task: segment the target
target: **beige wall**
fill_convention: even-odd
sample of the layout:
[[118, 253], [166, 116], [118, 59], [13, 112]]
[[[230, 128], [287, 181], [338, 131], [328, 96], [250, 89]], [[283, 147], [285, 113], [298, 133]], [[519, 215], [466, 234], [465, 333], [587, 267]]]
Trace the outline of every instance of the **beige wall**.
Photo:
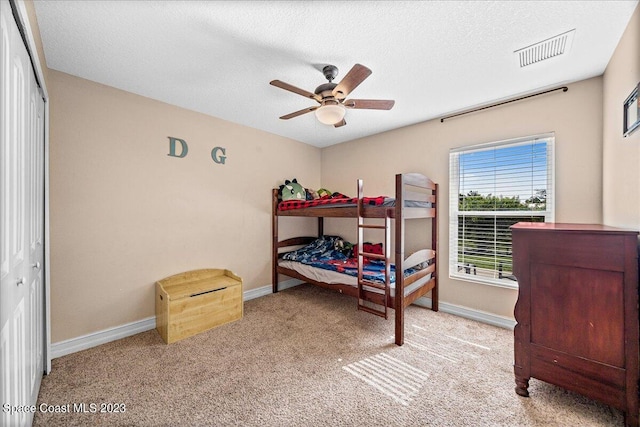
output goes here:
[[615, 226], [640, 230], [640, 129], [625, 139], [622, 134], [623, 110], [623, 103], [633, 89], [640, 81], [640, 5], [635, 11], [604, 73], [603, 82], [604, 103], [603, 112], [604, 117], [603, 126], [603, 220], [605, 224]]
[[[558, 92], [445, 121], [433, 120], [366, 138], [325, 148], [322, 152], [322, 183], [328, 190], [354, 194], [356, 179], [363, 177], [366, 195], [393, 194], [393, 175], [404, 172], [421, 172], [439, 184], [440, 192], [439, 227], [439, 276], [442, 301], [511, 318], [517, 294], [515, 290], [500, 288], [448, 278], [448, 233], [449, 149], [474, 144], [531, 135], [554, 131], [556, 140], [556, 222], [598, 223], [602, 221], [602, 78], [598, 77], [569, 85], [568, 93]], [[344, 220], [333, 220], [324, 227], [327, 233], [345, 234], [354, 239], [355, 227]]]
[[[245, 291], [270, 284], [271, 212], [270, 190], [286, 178], [296, 177], [309, 187], [320, 187], [320, 149], [298, 142], [142, 97], [55, 71], [50, 69], [51, 123], [50, 131], [51, 247], [51, 273], [52, 343], [154, 316], [154, 281], [170, 275], [197, 268], [227, 268], [242, 276]], [[169, 157], [169, 136], [185, 139], [190, 150], [185, 158]], [[214, 163], [210, 154], [215, 146], [225, 147], [227, 158], [224, 165]]]
[[[440, 183], [439, 262], [442, 301], [512, 318], [515, 291], [449, 279], [447, 273], [448, 251], [448, 153], [450, 148], [552, 131], [556, 132], [557, 221], [600, 222], [640, 229], [639, 131], [630, 138], [621, 138], [621, 104], [640, 77], [640, 17], [637, 9], [603, 78], [596, 78], [570, 85], [570, 92], [553, 94], [442, 122], [435, 120], [320, 150], [297, 142], [185, 110], [43, 68], [51, 99], [51, 271], [52, 343], [153, 316], [153, 282], [159, 278], [191, 268], [229, 267], [245, 278], [245, 290], [270, 284], [270, 201], [263, 195], [285, 178], [297, 177], [306, 185], [355, 195], [355, 179], [364, 178], [367, 195], [392, 194], [394, 173], [420, 171]], [[190, 154], [181, 159], [168, 157], [168, 135], [187, 140]], [[350, 220], [327, 220], [326, 232], [354, 236], [355, 228]], [[32, 3], [25, 1], [40, 57], [44, 58]], [[210, 158], [211, 148], [224, 145], [228, 156], [227, 165], [216, 165]], [[291, 234], [310, 225], [306, 221], [281, 222], [281, 234]]]

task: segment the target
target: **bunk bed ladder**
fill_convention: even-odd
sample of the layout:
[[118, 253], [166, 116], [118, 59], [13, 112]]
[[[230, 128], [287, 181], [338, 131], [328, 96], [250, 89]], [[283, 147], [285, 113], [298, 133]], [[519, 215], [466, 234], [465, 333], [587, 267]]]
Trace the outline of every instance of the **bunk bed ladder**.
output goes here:
[[[365, 224], [364, 219], [363, 190], [363, 182], [360, 178], [358, 181], [358, 203], [357, 207], [358, 225], [358, 309], [388, 319], [388, 307], [390, 299], [390, 268], [391, 264], [390, 247], [390, 236], [391, 214], [389, 210], [385, 210], [384, 225]], [[364, 252], [363, 247], [365, 229], [375, 229], [384, 230], [385, 234], [383, 250], [384, 255]], [[385, 260], [385, 283], [383, 284], [364, 279], [363, 272], [365, 258]], [[383, 304], [378, 304], [384, 308], [383, 310], [373, 306], [374, 304], [365, 305], [365, 301], [364, 296], [365, 286], [384, 291], [384, 299]]]

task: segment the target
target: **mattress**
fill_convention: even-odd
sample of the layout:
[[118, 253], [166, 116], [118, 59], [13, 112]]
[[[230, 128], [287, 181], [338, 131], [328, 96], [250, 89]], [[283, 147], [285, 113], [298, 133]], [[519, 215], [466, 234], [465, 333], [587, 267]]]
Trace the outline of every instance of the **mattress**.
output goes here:
[[[283, 201], [278, 204], [278, 210], [282, 211], [309, 208], [319, 209], [324, 208], [339, 208], [356, 207], [358, 203], [358, 198], [350, 198], [346, 197], [323, 198], [312, 200], [293, 200]], [[377, 197], [363, 197], [363, 204], [369, 207], [375, 206], [380, 207], [394, 207], [396, 204], [395, 198], [381, 196]], [[430, 208], [434, 205], [429, 202], [410, 200], [405, 200], [404, 205], [407, 207]]]
[[[357, 277], [321, 268], [315, 267], [295, 261], [279, 260], [278, 265], [295, 271], [304, 276], [316, 281], [328, 284], [339, 284], [357, 287]], [[431, 279], [431, 273], [420, 280], [417, 281], [405, 288], [405, 296], [413, 292]], [[366, 286], [362, 287], [368, 291], [383, 294], [384, 290]], [[390, 283], [390, 292], [391, 296], [395, 296], [395, 282]]]

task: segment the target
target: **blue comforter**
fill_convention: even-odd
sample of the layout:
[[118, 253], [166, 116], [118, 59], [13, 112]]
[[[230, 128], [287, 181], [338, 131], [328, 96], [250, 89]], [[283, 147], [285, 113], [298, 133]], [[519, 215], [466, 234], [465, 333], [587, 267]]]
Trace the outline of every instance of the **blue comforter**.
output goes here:
[[[344, 247], [350, 245], [340, 237], [336, 236], [324, 236], [317, 239], [311, 243], [299, 249], [283, 254], [282, 259], [298, 262], [315, 267], [338, 272], [357, 277], [358, 273], [358, 264], [356, 258], [350, 258], [343, 253]], [[364, 263], [363, 270], [364, 279], [379, 283], [385, 283], [385, 265], [384, 261], [374, 260], [368, 260]], [[395, 283], [395, 266], [391, 264], [390, 283]], [[406, 269], [405, 275], [411, 274], [416, 270], [412, 269]]]

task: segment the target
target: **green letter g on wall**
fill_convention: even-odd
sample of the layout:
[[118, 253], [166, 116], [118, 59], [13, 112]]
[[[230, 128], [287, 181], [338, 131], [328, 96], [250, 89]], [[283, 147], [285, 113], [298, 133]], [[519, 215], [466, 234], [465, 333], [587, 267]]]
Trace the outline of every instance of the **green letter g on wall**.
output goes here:
[[[226, 152], [225, 148], [221, 147], [216, 147], [211, 151], [211, 156], [214, 162], [218, 164], [225, 164], [226, 156], [225, 157]], [[219, 154], [220, 151], [222, 155]]]

